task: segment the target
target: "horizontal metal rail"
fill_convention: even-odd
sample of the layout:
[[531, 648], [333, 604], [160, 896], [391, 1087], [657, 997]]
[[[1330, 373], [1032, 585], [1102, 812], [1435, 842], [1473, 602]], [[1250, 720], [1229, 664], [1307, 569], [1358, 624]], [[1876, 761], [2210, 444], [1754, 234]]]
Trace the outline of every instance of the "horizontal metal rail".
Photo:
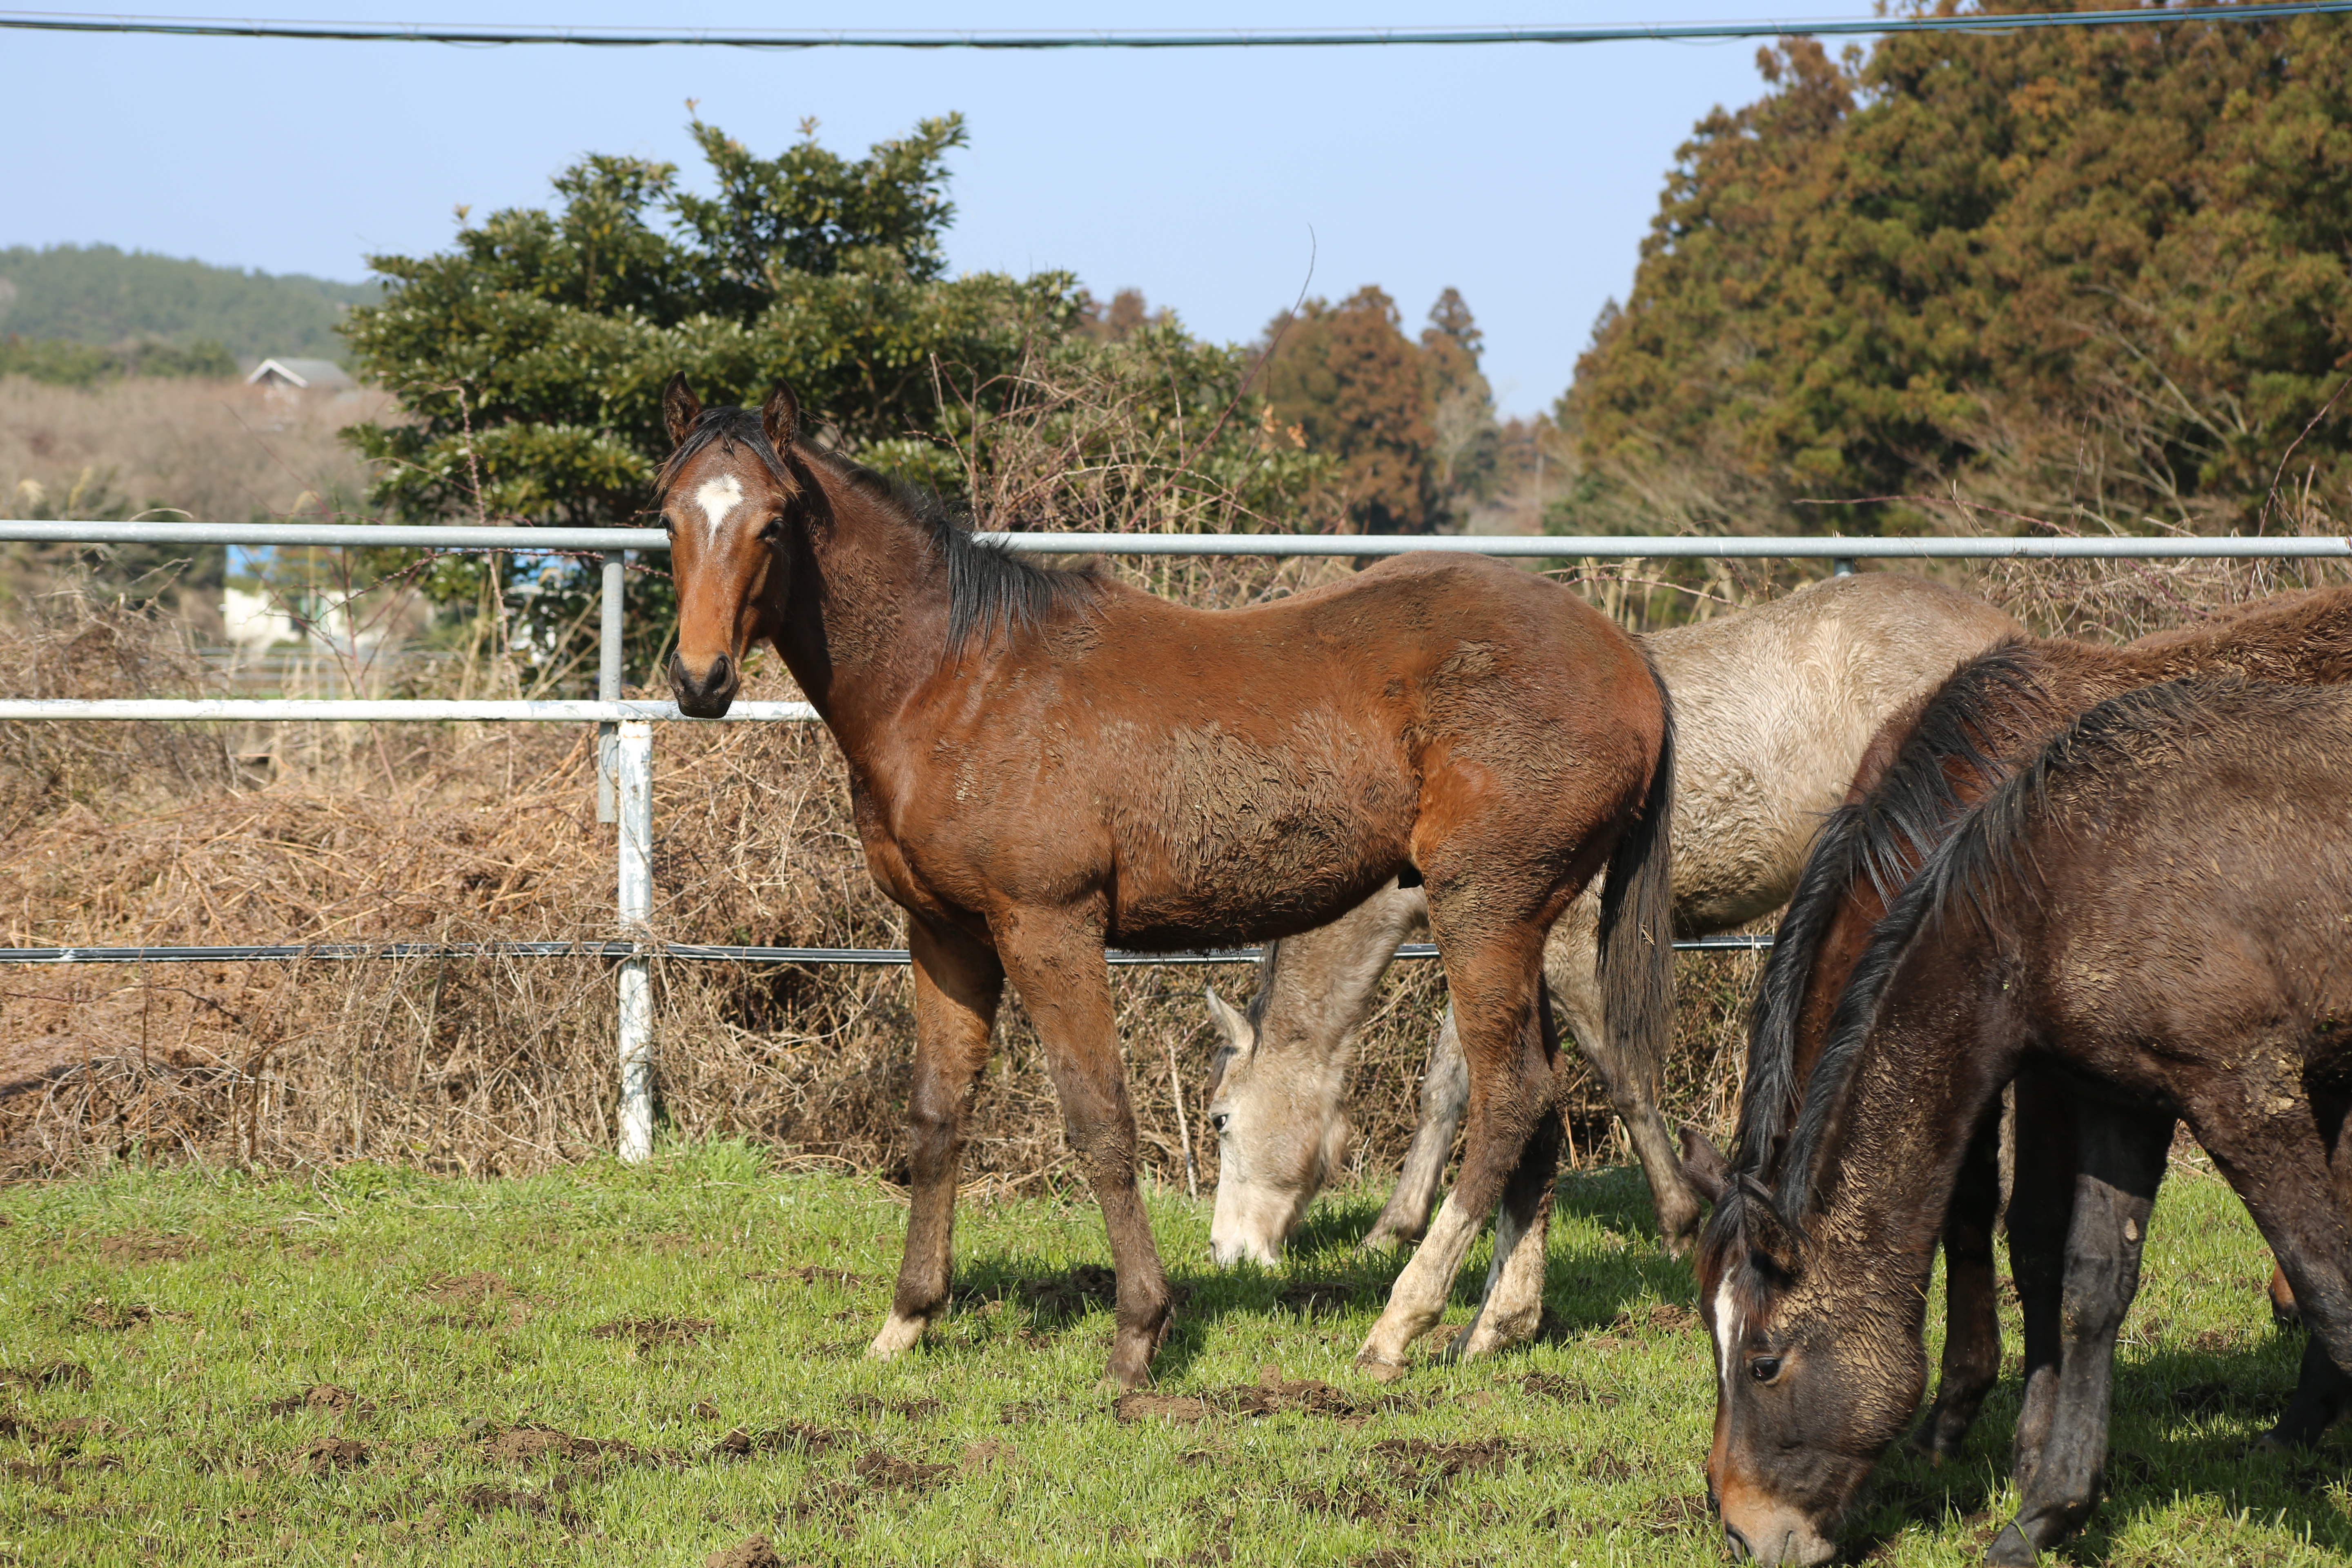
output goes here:
[[2241, 4], [1847, 18], [1801, 18], [1558, 26], [1492, 26], [1143, 30], [1106, 28], [1061, 31], [962, 30], [642, 28], [605, 26], [344, 21], [53, 12], [0, 12], [0, 29], [81, 34], [130, 34], [311, 41], [434, 43], [472, 47], [520, 45], [626, 48], [663, 46], [802, 50], [818, 48], [1008, 51], [1132, 50], [1601, 44], [1645, 41], [1686, 42], [1780, 37], [1861, 37], [1942, 32], [1999, 35], [2032, 29], [2276, 20], [2352, 9], [2352, 0], [2246, 0]]
[[[908, 966], [909, 950], [771, 947], [606, 940], [583, 942], [398, 942], [381, 944], [262, 944], [219, 946], [88, 946], [0, 948], [0, 964], [130, 964], [247, 962], [337, 962], [487, 957], [641, 959], [651, 956], [674, 960], [810, 965]], [[1113, 967], [1257, 963], [1263, 950], [1244, 948], [1195, 952], [1159, 953], [1108, 950], [1105, 959]], [[1736, 934], [1679, 941], [1672, 944], [1678, 951], [1714, 952], [1769, 951], [1773, 938]], [[1433, 943], [1407, 943], [1393, 955], [1400, 960], [1435, 960], [1440, 954]]]
[[[626, 721], [688, 721], [674, 701], [572, 700], [110, 699], [0, 699], [0, 721], [485, 721], [615, 722]], [[814, 721], [818, 716], [812, 704], [793, 701], [736, 702], [720, 721]]]
[[[997, 531], [974, 537], [1022, 553], [1375, 557], [1416, 552], [1459, 552], [1522, 558], [1950, 559], [2281, 559], [2352, 557], [2352, 540], [2338, 536], [1969, 537], [1616, 535], [1314, 535], [1275, 533], [1133, 534]], [[661, 530], [328, 524], [96, 523], [0, 520], [0, 541], [411, 548], [561, 552], [667, 550], [668, 538]]]

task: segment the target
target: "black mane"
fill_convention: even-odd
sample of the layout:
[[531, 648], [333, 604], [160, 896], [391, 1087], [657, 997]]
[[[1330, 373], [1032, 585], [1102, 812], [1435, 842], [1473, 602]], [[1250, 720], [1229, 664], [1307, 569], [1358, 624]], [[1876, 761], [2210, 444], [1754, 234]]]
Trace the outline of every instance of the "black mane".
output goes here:
[[[1103, 581], [1091, 566], [1076, 570], [1044, 567], [1001, 546], [975, 539], [968, 521], [931, 491], [896, 480], [831, 449], [810, 444], [796, 444], [793, 454], [893, 510], [919, 530], [945, 567], [949, 602], [948, 652], [960, 653], [975, 635], [983, 638], [1026, 634], [1095, 602]], [[749, 448], [777, 476], [792, 482], [792, 468], [769, 442], [758, 411], [739, 406], [706, 408], [660, 469], [658, 483], [665, 490], [688, 459], [715, 442]]]
[[1865, 799], [1830, 813], [1807, 858], [1766, 963], [1751, 1022], [1749, 1054], [1738, 1142], [1738, 1168], [1760, 1175], [1773, 1146], [1785, 1134], [1788, 1110], [1795, 1096], [1798, 1021], [1821, 945], [1850, 890], [1866, 875], [1890, 904], [1906, 879], [1906, 864], [1924, 862], [1945, 837], [1947, 826], [1962, 808], [1947, 769], [1956, 760], [1982, 776], [1996, 774], [2005, 764], [1984, 749], [2003, 729], [2007, 716], [2041, 694], [2039, 657], [2031, 647], [2011, 639], [1961, 666], [1927, 699], [1894, 763]]
[[2011, 894], [2030, 893], [2038, 881], [2026, 853], [2028, 834], [2046, 814], [2051, 790], [2067, 778], [2092, 775], [2116, 765], [2146, 766], [2148, 740], [2178, 752], [2200, 712], [2217, 697], [2259, 695], [2279, 698], [2289, 707], [2317, 689], [2268, 685], [2228, 676], [2182, 680], [2128, 691], [2089, 709], [1964, 816], [1881, 921], [1836, 1009], [1821, 1058], [1809, 1079], [1795, 1133], [1776, 1173], [1776, 1206], [1788, 1217], [1806, 1213], [1818, 1189], [1822, 1152], [1850, 1093], [1886, 987], [1916, 937], [1964, 907], [1987, 930], [1998, 930]]

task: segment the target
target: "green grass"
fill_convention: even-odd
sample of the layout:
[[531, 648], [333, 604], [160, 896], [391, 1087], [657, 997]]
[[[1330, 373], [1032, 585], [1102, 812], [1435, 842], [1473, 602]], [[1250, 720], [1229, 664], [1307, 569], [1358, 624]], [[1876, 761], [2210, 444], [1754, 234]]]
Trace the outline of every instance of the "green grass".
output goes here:
[[[1160, 1194], [1153, 1214], [1185, 1304], [1155, 1393], [1204, 1397], [1191, 1419], [1124, 1419], [1097, 1387], [1110, 1324], [1082, 1267], [1108, 1261], [1091, 1205], [1049, 1199], [965, 1205], [958, 1238], [958, 1304], [927, 1350], [887, 1366], [859, 1359], [887, 1301], [904, 1212], [871, 1182], [766, 1172], [753, 1154], [728, 1146], [521, 1181], [474, 1183], [358, 1164], [306, 1183], [171, 1170], [0, 1190], [0, 1563], [682, 1563], [762, 1532], [790, 1563], [1717, 1563], [1700, 1466], [1713, 1413], [1706, 1342], [1687, 1316], [1688, 1273], [1657, 1254], [1638, 1179], [1624, 1171], [1567, 1178], [1551, 1248], [1547, 1342], [1489, 1363], [1423, 1366], [1387, 1391], [1349, 1371], [1396, 1261], [1353, 1253], [1378, 1194], [1348, 1192], [1322, 1202], [1283, 1274], [1217, 1274], [1205, 1266], [1206, 1207]], [[2291, 1387], [2297, 1345], [2268, 1327], [2263, 1257], [2237, 1202], [2209, 1174], [2183, 1169], [2167, 1187], [2119, 1377], [2114, 1494], [2067, 1556], [2084, 1563], [2336, 1563], [2352, 1550], [2342, 1437], [2302, 1463], [2242, 1457]], [[1852, 1532], [1855, 1554], [1897, 1563], [1972, 1562], [2011, 1503], [2004, 1481], [2014, 1379], [1995, 1395], [1967, 1460], [1940, 1469], [1893, 1458]], [[1292, 1387], [1258, 1391], [1264, 1367]]]

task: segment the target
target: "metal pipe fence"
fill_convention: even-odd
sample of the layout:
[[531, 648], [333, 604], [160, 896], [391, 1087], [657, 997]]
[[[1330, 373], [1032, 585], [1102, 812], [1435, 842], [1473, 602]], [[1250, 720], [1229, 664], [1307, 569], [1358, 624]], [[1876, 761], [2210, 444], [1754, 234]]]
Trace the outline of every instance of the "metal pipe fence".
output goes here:
[[[771, 948], [668, 942], [651, 940], [652, 730], [655, 722], [687, 721], [674, 703], [621, 698], [625, 552], [667, 550], [662, 530], [346, 524], [230, 524], [0, 521], [0, 542], [398, 548], [595, 555], [602, 584], [597, 700], [0, 699], [0, 721], [503, 721], [596, 723], [599, 820], [616, 823], [616, 940], [554, 942], [0, 948], [0, 964], [151, 963], [252, 961], [341, 962], [434, 957], [594, 957], [617, 961], [616, 1055], [620, 1082], [619, 1156], [642, 1161], [652, 1150], [652, 960], [885, 966], [908, 963], [907, 950]], [[2352, 539], [2330, 536], [2100, 538], [1981, 538], [1544, 536], [982, 533], [979, 539], [1027, 553], [1369, 557], [1435, 551], [1538, 559], [1829, 559], [1842, 574], [1861, 559], [2352, 559]], [[1181, 954], [1109, 952], [1113, 965], [1254, 963], [1257, 949]], [[736, 702], [723, 722], [810, 722], [819, 716], [807, 702]], [[1677, 951], [1721, 952], [1769, 950], [1770, 937], [1728, 936], [1675, 942]], [[1423, 961], [1438, 955], [1431, 944], [1408, 944], [1398, 956]]]

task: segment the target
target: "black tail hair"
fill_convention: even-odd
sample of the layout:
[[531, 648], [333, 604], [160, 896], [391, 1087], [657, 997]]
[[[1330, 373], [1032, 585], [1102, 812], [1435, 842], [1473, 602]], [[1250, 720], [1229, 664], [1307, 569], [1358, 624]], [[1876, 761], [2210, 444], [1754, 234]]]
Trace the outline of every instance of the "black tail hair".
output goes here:
[[1662, 734], [1648, 790], [1635, 821], [1620, 836], [1605, 872], [1598, 931], [1598, 977], [1612, 1045], [1621, 1062], [1640, 1074], [1654, 1091], [1670, 1046], [1674, 1020], [1672, 836], [1675, 717], [1668, 690], [1643, 649], [1643, 658], [1662, 707]]

